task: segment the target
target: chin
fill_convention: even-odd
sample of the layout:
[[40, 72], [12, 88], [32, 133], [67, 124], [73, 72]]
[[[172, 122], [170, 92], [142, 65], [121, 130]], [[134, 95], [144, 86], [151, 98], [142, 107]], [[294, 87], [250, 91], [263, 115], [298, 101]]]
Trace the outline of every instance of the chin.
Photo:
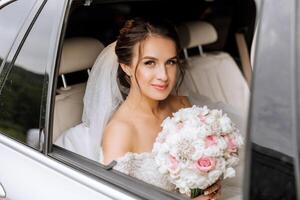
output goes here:
[[172, 87], [167, 87], [169, 88], [165, 88], [167, 89], [163, 91], [159, 91], [155, 89], [149, 88], [146, 90], [144, 90], [143, 94], [148, 98], [159, 101], [165, 100], [171, 93], [172, 89]]
[[166, 99], [169, 95], [163, 95], [165, 96], [159, 95], [156, 96], [152, 99], [158, 100], [156, 101], [161, 101]]
[[155, 93], [151, 93], [153, 94], [149, 95], [150, 98], [158, 101], [164, 100], [169, 96], [171, 92], [157, 92]]

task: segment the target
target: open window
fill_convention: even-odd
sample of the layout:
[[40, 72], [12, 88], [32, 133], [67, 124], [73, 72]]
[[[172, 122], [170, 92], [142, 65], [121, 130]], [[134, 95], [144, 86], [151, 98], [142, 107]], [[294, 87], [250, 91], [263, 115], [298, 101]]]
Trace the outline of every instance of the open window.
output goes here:
[[[239, 0], [170, 2], [162, 1], [72, 1], [69, 12], [66, 18], [66, 22], [61, 40], [60, 58], [57, 63], [56, 76], [54, 81], [55, 89], [52, 93], [53, 106], [52, 121], [50, 129], [50, 156], [87, 173], [102, 181], [107, 182], [125, 192], [143, 199], [181, 199], [185, 197], [176, 193], [165, 191], [113, 170], [111, 166], [105, 166], [99, 163], [95, 157], [76, 151], [76, 146], [82, 141], [70, 141], [68, 148], [56, 142], [68, 130], [82, 123], [83, 99], [90, 70], [103, 48], [116, 40], [120, 29], [126, 20], [136, 17], [153, 17], [157, 15], [172, 21], [177, 28], [183, 48], [181, 55], [186, 64], [186, 76], [185, 87], [189, 87], [197, 94], [207, 96], [214, 102], [222, 102], [230, 105], [243, 115], [247, 117], [248, 103], [250, 90], [246, 80], [241, 53], [239, 42], [236, 38], [237, 33], [241, 34], [244, 42], [243, 48], [249, 52], [254, 30], [255, 14], [254, 2], [249, 0], [242, 4]], [[248, 5], [252, 5], [250, 10]]]

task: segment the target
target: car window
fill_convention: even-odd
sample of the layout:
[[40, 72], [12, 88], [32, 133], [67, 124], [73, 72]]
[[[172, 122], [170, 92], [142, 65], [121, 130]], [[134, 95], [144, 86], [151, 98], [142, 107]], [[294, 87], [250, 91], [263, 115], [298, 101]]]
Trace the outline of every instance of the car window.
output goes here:
[[0, 67], [3, 60], [7, 55], [10, 49], [11, 45], [12, 45], [17, 34], [29, 13], [31, 9], [36, 1], [37, 0], [20, 0], [9, 4], [4, 7], [0, 9], [0, 63]]
[[[4, 66], [10, 70], [4, 81], [1, 89], [0, 98], [0, 131], [5, 134], [32, 147], [38, 147], [39, 136], [40, 131], [43, 127], [44, 115], [44, 110], [47, 93], [47, 82], [48, 78], [45, 74], [45, 70], [48, 65], [51, 58], [50, 54], [52, 42], [51, 37], [53, 33], [53, 18], [47, 17], [47, 10], [42, 10], [27, 37], [23, 45], [14, 62], [9, 65]], [[55, 10], [55, 7], [50, 7], [50, 9]]]
[[[147, 2], [147, 6], [142, 2], [111, 3], [103, 4], [96, 2], [90, 6], [77, 4], [72, 4], [66, 25], [64, 39], [62, 45], [62, 54], [59, 69], [59, 73], [56, 78], [57, 84], [54, 94], [54, 99], [52, 119], [52, 145], [49, 155], [67, 164], [89, 171], [97, 171], [96, 176], [102, 177], [127, 190], [137, 192], [132, 187], [120, 186], [124, 179], [117, 176], [113, 180], [107, 176], [115, 176], [116, 170], [107, 171], [113, 167], [100, 165], [100, 150], [98, 136], [92, 137], [92, 134], [101, 135], [102, 127], [93, 133], [89, 132], [90, 122], [84, 118], [87, 112], [83, 112], [83, 102], [87, 97], [85, 92], [86, 84], [78, 81], [77, 73], [87, 74], [86, 70], [95, 62], [99, 53], [93, 56], [95, 49], [89, 53], [87, 42], [97, 45], [100, 41], [106, 47], [117, 39], [119, 32], [126, 20], [136, 16], [147, 17], [152, 17], [158, 13], [164, 18], [171, 19], [173, 25], [180, 27], [183, 23], [194, 21], [198, 22], [207, 21], [217, 29], [219, 37], [218, 42], [202, 47], [207, 56], [200, 58], [197, 44], [188, 49], [188, 60], [199, 59], [199, 63], [191, 63], [201, 69], [201, 62], [205, 66], [206, 58], [216, 64], [207, 64], [207, 68], [220, 65], [224, 72], [211, 71], [202, 78], [194, 71], [186, 74], [193, 77], [189, 84], [197, 83], [196, 95], [194, 100], [195, 104], [202, 100], [206, 101], [198, 90], [204, 90], [216, 100], [220, 100], [224, 103], [228, 103], [234, 95], [232, 91], [241, 92], [246, 95], [238, 96], [237, 104], [232, 103], [239, 111], [230, 113], [235, 123], [243, 121], [238, 114], [247, 115], [243, 108], [248, 106], [249, 89], [234, 59], [238, 56], [236, 49], [232, 50], [236, 45], [231, 40], [234, 35], [230, 28], [231, 20], [237, 22], [240, 18], [233, 18], [231, 13], [234, 6], [229, 4], [225, 6], [221, 3], [196, 3], [192, 4], [174, 3], [173, 9], [168, 9], [169, 3], [153, 1]], [[237, 169], [237, 177], [226, 184], [236, 187], [236, 196], [241, 195], [243, 172], [243, 158], [240, 165]], [[150, 199], [157, 199], [157, 190], [152, 191], [152, 187], [148, 184], [150, 193], [146, 191], [144, 195], [152, 194]], [[222, 73], [228, 77], [223, 83], [224, 87], [217, 89], [217, 81], [223, 79]], [[96, 83], [99, 91], [109, 91], [105, 89], [106, 82], [100, 84]], [[226, 84], [232, 82], [228, 79], [229, 71], [238, 76], [230, 76], [230, 80], [237, 78], [235, 84]], [[102, 107], [110, 106], [110, 101], [102, 97], [103, 103]], [[87, 59], [94, 59], [85, 66], [77, 66]], [[224, 97], [219, 93], [231, 91], [230, 97]], [[106, 113], [96, 110], [89, 111], [95, 114], [103, 115]], [[185, 15], [177, 15], [184, 5]], [[136, 180], [135, 188], [142, 186], [141, 181]], [[183, 33], [179, 37], [187, 40], [188, 36]], [[211, 108], [222, 108], [221, 104], [215, 105]], [[220, 64], [219, 60], [226, 60], [226, 64]], [[175, 195], [173, 193], [165, 192], [167, 198], [169, 194]], [[179, 194], [175, 193], [178, 198], [183, 198]], [[191, 90], [196, 85], [189, 85]], [[215, 85], [209, 83], [216, 80]], [[251, 10], [253, 18], [255, 12]], [[204, 77], [210, 75], [212, 79]], [[251, 26], [247, 23], [250, 31]], [[84, 53], [90, 55], [85, 57]], [[244, 132], [243, 127], [239, 127]], [[96, 123], [101, 124], [100, 120]], [[243, 154], [241, 150], [241, 159]], [[119, 181], [118, 183], [112, 181]]]

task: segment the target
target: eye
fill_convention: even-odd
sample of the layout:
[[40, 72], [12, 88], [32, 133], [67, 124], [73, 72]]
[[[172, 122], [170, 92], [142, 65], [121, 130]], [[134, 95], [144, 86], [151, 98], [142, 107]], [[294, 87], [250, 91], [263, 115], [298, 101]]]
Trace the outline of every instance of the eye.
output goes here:
[[171, 59], [173, 60], [168, 60], [166, 64], [169, 65], [173, 65], [171, 66], [176, 65], [178, 64], [176, 63], [178, 63], [176, 59]]
[[151, 67], [155, 66], [155, 62], [152, 60], [147, 60], [149, 61], [146, 61], [143, 63], [147, 66]]

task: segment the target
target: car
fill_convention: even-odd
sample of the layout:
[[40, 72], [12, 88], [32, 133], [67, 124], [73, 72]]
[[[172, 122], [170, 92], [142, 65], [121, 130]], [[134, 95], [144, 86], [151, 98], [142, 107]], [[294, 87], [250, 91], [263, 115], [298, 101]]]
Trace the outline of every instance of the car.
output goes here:
[[31, 200], [50, 199], [150, 199], [188, 199], [179, 193], [165, 191], [112, 169], [112, 165], [103, 165], [84, 153], [61, 146], [55, 142], [65, 131], [81, 122], [84, 93], [90, 70], [97, 57], [104, 47], [116, 40], [119, 31], [125, 20], [138, 16], [168, 18], [177, 27], [183, 50], [180, 55], [187, 64], [187, 84], [194, 92], [207, 96], [214, 101], [220, 101], [234, 107], [247, 118], [245, 153], [237, 184], [243, 193], [234, 199], [299, 199], [299, 138], [297, 121], [299, 116], [299, 59], [297, 55], [300, 47], [299, 38], [300, 4], [295, 0], [282, 1], [278, 0], [195, 0], [179, 1], [145, 0], [0, 0], [0, 199], [12, 200], [17, 199]]

